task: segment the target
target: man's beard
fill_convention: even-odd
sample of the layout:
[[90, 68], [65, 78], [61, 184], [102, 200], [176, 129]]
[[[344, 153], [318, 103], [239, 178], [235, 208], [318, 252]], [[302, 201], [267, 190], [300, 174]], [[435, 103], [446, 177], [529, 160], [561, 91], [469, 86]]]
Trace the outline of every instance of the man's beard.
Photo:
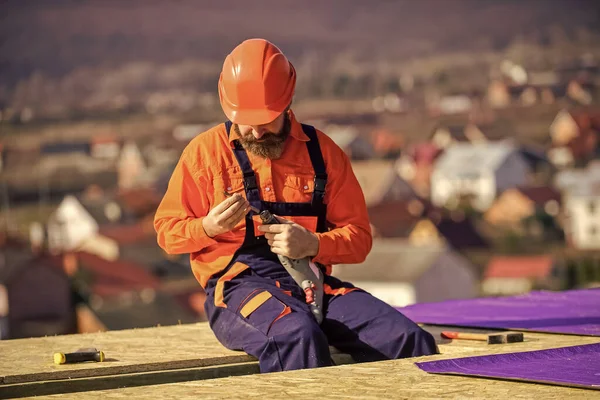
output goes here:
[[283, 152], [285, 143], [291, 131], [291, 122], [288, 114], [286, 112], [284, 119], [284, 123], [281, 130], [277, 133], [268, 132], [263, 135], [260, 140], [256, 139], [250, 132], [245, 136], [242, 135], [237, 124], [232, 125], [238, 135], [239, 141], [246, 150], [254, 154], [267, 159], [279, 159]]

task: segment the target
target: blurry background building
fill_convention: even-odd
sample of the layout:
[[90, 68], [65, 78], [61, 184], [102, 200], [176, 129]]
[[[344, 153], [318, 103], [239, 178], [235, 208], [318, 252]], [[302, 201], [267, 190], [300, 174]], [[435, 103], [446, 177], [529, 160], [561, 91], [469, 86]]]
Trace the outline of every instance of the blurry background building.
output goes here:
[[234, 46], [249, 37], [265, 37], [281, 47], [297, 68], [298, 82], [293, 108], [299, 119], [324, 131], [346, 152], [365, 194], [374, 237], [373, 253], [361, 265], [334, 265], [334, 273], [396, 306], [425, 301], [521, 293], [536, 289], [553, 290], [600, 285], [600, 4], [593, 0], [514, 1], [510, 0], [347, 1], [303, 2], [266, 0], [250, 4], [240, 0], [159, 2], [138, 0], [101, 2], [88, 0], [30, 1], [7, 0], [0, 3], [0, 339], [183, 323], [204, 320], [204, 294], [191, 273], [187, 255], [166, 255], [157, 245], [152, 220], [180, 153], [192, 138], [224, 120], [215, 89], [223, 59]]

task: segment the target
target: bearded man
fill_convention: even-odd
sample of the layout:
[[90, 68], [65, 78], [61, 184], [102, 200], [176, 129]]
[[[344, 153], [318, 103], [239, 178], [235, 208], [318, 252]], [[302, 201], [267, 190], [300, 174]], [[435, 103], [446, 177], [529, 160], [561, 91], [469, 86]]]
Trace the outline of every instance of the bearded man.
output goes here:
[[[245, 351], [259, 359], [261, 373], [333, 365], [329, 345], [351, 355], [356, 362], [393, 359], [434, 354], [437, 350], [433, 337], [392, 307], [348, 282], [343, 282], [330, 275], [332, 264], [362, 263], [371, 249], [372, 239], [364, 196], [346, 155], [328, 136], [311, 126], [299, 123], [290, 109], [295, 88], [297, 71], [277, 46], [263, 39], [251, 39], [239, 44], [225, 59], [218, 86], [221, 105], [228, 120], [194, 138], [185, 149], [171, 177], [167, 191], [155, 215], [155, 225], [159, 245], [169, 254], [190, 253], [193, 273], [207, 294], [205, 308], [211, 328], [220, 342], [229, 349]], [[324, 318], [320, 324], [311, 312], [304, 292], [281, 264], [278, 255], [294, 259], [310, 258], [324, 275]], [[255, 213], [266, 209], [278, 216], [280, 224], [264, 225]]]

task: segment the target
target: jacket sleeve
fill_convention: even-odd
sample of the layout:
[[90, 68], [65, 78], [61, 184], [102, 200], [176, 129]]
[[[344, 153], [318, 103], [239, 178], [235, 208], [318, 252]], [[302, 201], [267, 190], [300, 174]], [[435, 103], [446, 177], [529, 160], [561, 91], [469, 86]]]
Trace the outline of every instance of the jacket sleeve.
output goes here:
[[326, 140], [321, 144], [327, 166], [328, 182], [326, 187], [327, 221], [332, 228], [327, 232], [317, 234], [319, 241], [319, 250], [313, 261], [326, 265], [344, 263], [362, 263], [372, 248], [372, 235], [364, 196], [361, 188], [353, 172], [349, 158], [339, 147], [332, 142]]
[[206, 234], [202, 225], [202, 221], [209, 211], [210, 207], [206, 189], [208, 180], [201, 170], [196, 167], [190, 151], [186, 148], [174, 170], [169, 182], [167, 190], [157, 210], [154, 220], [154, 226], [157, 233], [157, 239], [159, 246], [169, 254], [180, 254], [197, 252], [216, 242]]

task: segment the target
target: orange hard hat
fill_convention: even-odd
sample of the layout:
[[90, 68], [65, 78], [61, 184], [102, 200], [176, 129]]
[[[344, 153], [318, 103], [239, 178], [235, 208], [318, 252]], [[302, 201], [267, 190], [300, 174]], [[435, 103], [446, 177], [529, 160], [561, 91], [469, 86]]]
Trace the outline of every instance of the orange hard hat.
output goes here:
[[264, 39], [249, 39], [238, 45], [225, 59], [218, 86], [220, 102], [223, 110], [227, 117], [234, 123], [246, 125], [261, 125], [269, 123], [276, 119], [287, 107], [291, 103], [295, 89], [296, 75], [294, 67], [275, 45]]

